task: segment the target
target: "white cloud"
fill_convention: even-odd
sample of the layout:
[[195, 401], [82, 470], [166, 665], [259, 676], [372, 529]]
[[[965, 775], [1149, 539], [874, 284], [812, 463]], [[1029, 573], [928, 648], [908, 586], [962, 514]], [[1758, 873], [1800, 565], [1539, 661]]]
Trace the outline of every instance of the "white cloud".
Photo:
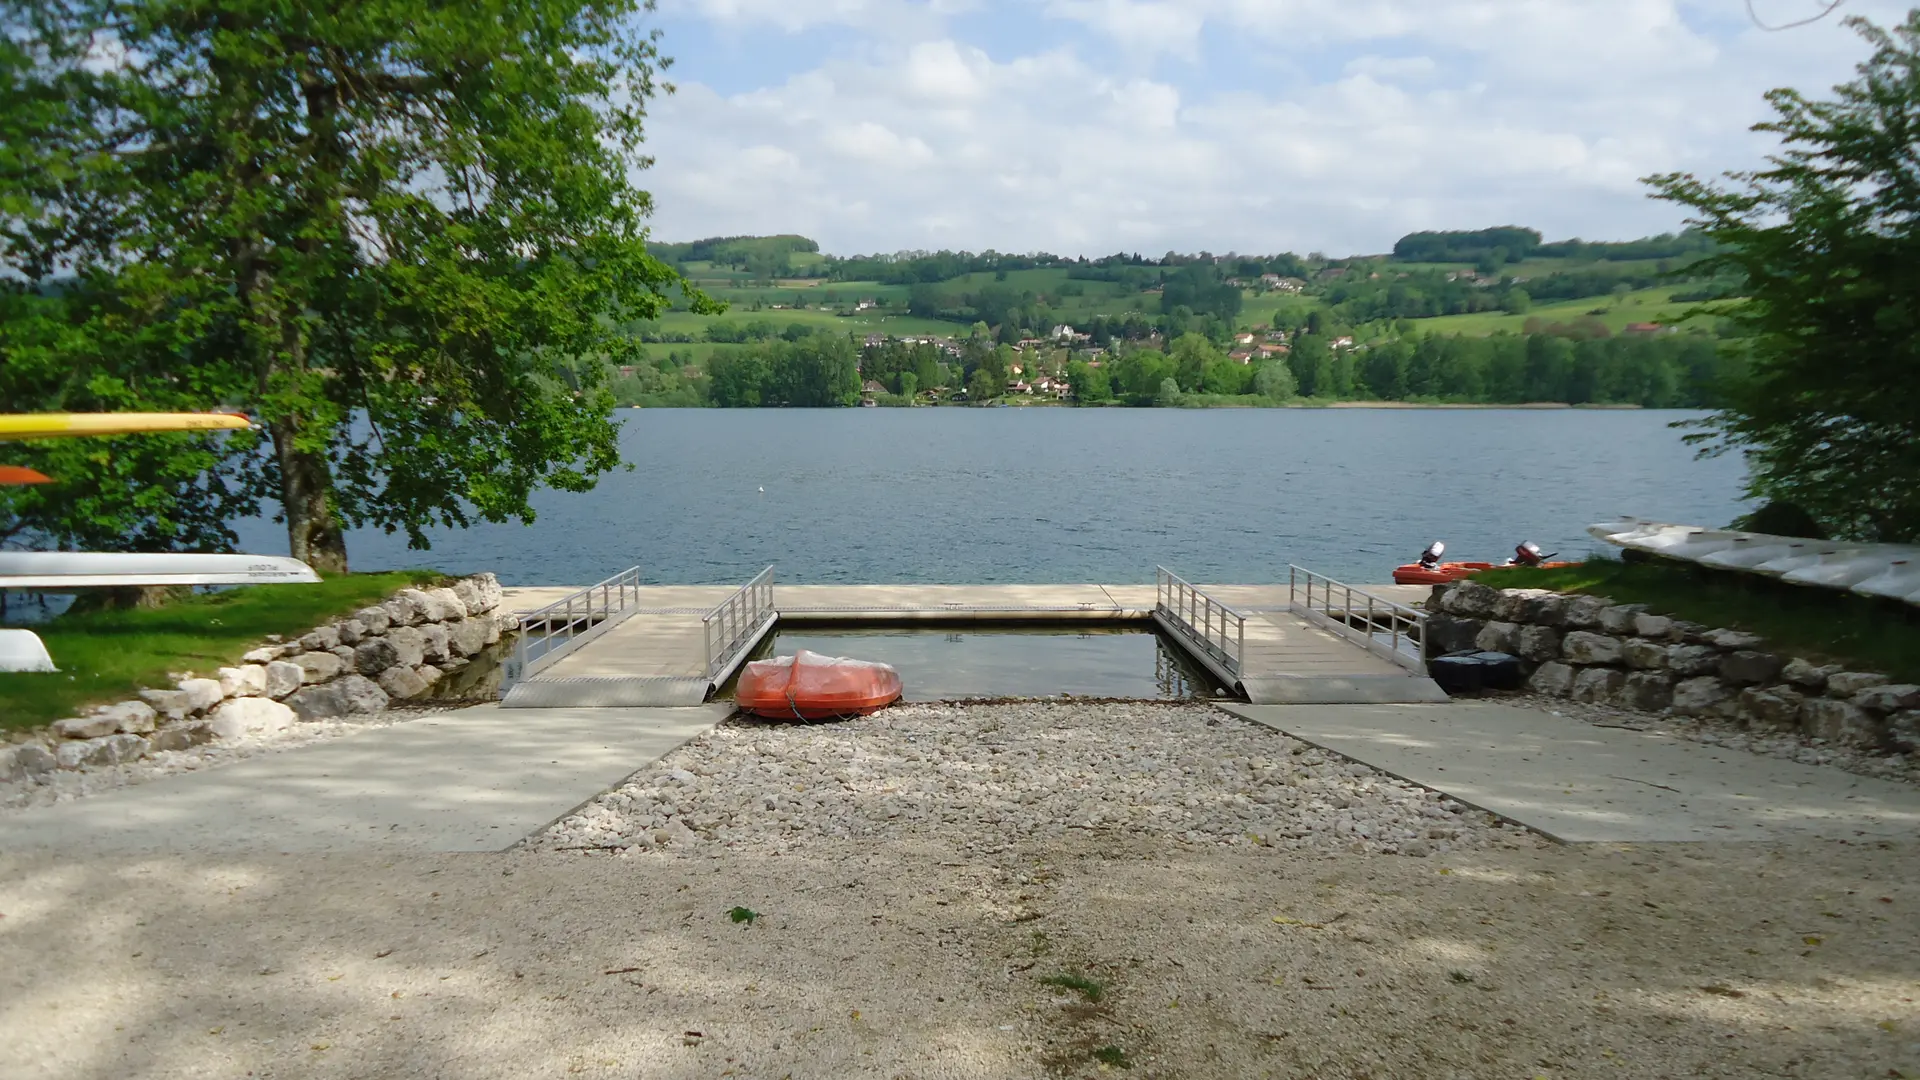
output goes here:
[[[1098, 254], [1115, 250], [1378, 251], [1409, 230], [1528, 223], [1555, 237], [1617, 238], [1675, 227], [1680, 213], [1646, 198], [1638, 177], [1673, 169], [1712, 172], [1754, 164], [1769, 145], [1745, 129], [1766, 114], [1761, 91], [1782, 84], [1819, 92], [1849, 77], [1865, 48], [1837, 24], [1772, 35], [1748, 26], [1740, 0], [1051, 0], [1044, 10], [1058, 19], [1027, 19], [998, 40], [956, 40], [946, 6], [877, 0], [699, 0], [706, 17], [772, 28], [885, 12], [931, 18], [905, 40], [840, 54], [786, 81], [727, 96], [693, 81], [654, 108], [649, 149], [660, 164], [642, 180], [657, 196], [656, 234], [672, 238], [745, 232], [804, 231], [835, 253], [949, 246]], [[1856, 0], [1849, 8], [1885, 21], [1905, 10], [1892, 0]], [[1220, 37], [1258, 44], [1225, 61], [1214, 55]], [[1074, 37], [1087, 32], [1118, 47], [1113, 59]]]

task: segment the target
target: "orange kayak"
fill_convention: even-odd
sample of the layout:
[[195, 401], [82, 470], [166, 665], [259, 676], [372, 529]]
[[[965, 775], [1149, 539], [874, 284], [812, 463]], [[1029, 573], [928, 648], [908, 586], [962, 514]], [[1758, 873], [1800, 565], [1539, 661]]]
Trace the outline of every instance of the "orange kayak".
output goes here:
[[0, 465], [0, 486], [19, 486], [51, 483], [52, 479], [34, 469], [19, 466]]
[[1493, 564], [1485, 562], [1445, 562], [1430, 568], [1417, 564], [1406, 564], [1395, 568], [1392, 575], [1395, 585], [1441, 584], [1461, 580], [1477, 572], [1494, 568]]
[[739, 678], [735, 695], [740, 709], [766, 718], [812, 720], [852, 717], [871, 713], [900, 698], [903, 684], [896, 670], [890, 665], [842, 658], [830, 658], [801, 649], [797, 655], [747, 663]]

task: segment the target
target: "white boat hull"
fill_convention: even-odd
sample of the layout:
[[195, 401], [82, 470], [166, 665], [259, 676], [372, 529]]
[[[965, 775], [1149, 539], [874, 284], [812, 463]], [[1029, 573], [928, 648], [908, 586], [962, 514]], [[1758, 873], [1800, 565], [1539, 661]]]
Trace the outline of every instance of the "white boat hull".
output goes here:
[[1793, 584], [1893, 599], [1920, 607], [1920, 546], [1812, 540], [1727, 530], [1717, 530], [1628, 518], [1590, 525], [1589, 534], [1621, 548], [1718, 569], [1767, 576]]
[[321, 578], [303, 562], [287, 557], [221, 554], [76, 553], [66, 552], [0, 552], [0, 588], [29, 589], [52, 591], [81, 588], [143, 586], [181, 586], [315, 583]]
[[53, 673], [57, 670], [41, 639], [32, 631], [21, 629], [0, 629], [0, 672], [23, 673]]

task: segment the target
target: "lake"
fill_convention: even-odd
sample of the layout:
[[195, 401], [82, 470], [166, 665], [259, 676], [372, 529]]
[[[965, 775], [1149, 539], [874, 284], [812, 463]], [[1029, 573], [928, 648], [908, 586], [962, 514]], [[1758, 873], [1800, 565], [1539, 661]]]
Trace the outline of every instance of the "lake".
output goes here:
[[[1159, 563], [1196, 582], [1284, 582], [1291, 562], [1358, 584], [1382, 582], [1434, 540], [1444, 540], [1451, 558], [1503, 561], [1522, 540], [1576, 557], [1597, 548], [1584, 526], [1624, 514], [1721, 527], [1742, 510], [1738, 458], [1699, 460], [1669, 425], [1691, 413], [1606, 410], [925, 409], [621, 410], [621, 448], [634, 470], [611, 473], [590, 494], [541, 493], [536, 522], [431, 531], [432, 551], [408, 551], [404, 536], [357, 529], [349, 537], [350, 562], [360, 571], [425, 565], [455, 573], [492, 569], [509, 585], [589, 584], [636, 565], [656, 584], [742, 583], [768, 563], [789, 583], [1148, 583]], [[284, 532], [267, 521], [242, 523], [242, 550], [285, 554]]]

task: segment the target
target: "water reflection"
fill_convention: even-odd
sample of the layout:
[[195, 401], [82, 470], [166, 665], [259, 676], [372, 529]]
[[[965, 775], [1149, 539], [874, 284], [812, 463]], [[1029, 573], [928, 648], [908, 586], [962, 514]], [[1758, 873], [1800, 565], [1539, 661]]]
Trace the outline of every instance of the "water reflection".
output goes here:
[[[919, 701], [979, 697], [1038, 697], [1062, 695], [1164, 700], [1212, 699], [1221, 688], [1215, 679], [1174, 644], [1145, 626], [1003, 627], [815, 627], [787, 625], [778, 629], [754, 653], [754, 660], [801, 650], [889, 663], [901, 672], [906, 700]], [[731, 697], [732, 686], [723, 688], [720, 696]]]

